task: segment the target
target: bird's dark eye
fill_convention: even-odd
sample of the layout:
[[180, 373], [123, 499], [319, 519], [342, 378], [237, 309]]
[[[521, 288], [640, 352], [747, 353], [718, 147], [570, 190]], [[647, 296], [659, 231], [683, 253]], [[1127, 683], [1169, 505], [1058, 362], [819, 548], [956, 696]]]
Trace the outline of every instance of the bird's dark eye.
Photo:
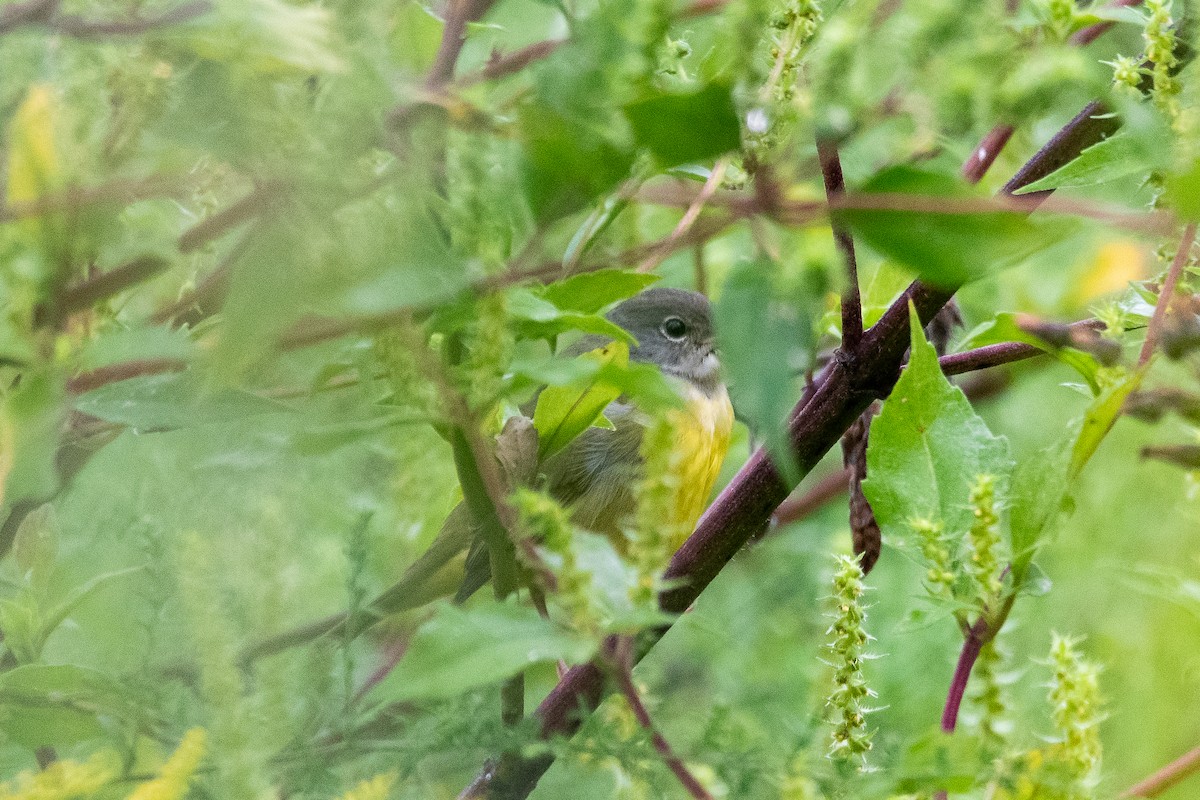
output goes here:
[[679, 340], [683, 338], [687, 332], [687, 327], [683, 320], [676, 317], [671, 317], [664, 321], [662, 327], [662, 331], [665, 336], [674, 340]]

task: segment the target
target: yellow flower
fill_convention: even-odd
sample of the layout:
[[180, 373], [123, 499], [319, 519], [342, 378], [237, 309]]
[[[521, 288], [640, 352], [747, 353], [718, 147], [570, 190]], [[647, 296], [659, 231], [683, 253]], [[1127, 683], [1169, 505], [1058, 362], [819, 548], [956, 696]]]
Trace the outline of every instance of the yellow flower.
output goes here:
[[370, 779], [363, 781], [342, 795], [340, 800], [385, 800], [395, 783], [397, 775], [393, 772], [379, 774]]
[[128, 796], [127, 800], [179, 800], [184, 797], [195, 773], [204, 756], [206, 748], [206, 734], [202, 728], [193, 728], [185, 734], [176, 750], [163, 766], [158, 777], [140, 785]]
[[0, 785], [0, 800], [71, 800], [89, 797], [116, 778], [119, 773], [119, 757], [111, 749], [96, 753], [84, 763], [66, 760], [56, 762], [39, 772], [24, 771], [12, 782]]

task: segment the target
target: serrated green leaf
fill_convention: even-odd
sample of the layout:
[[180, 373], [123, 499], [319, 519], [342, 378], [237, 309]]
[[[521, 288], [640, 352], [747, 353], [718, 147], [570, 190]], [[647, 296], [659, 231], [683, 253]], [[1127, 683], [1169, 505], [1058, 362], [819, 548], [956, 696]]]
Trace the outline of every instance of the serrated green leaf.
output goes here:
[[531, 607], [489, 600], [467, 609], [447, 603], [440, 604], [432, 618], [417, 631], [406, 654], [391, 674], [373, 689], [367, 697], [378, 703], [451, 698], [471, 689], [499, 682], [537, 663], [557, 660], [578, 663], [590, 658], [596, 650], [596, 643], [582, 638], [559, 627]]
[[[940, 286], [953, 288], [1012, 264], [1062, 238], [1070, 223], [1044, 220], [1035, 223], [1024, 215], [1005, 212], [958, 214], [900, 210], [859, 210], [843, 209], [835, 213], [854, 233], [878, 252], [911, 268], [925, 281]], [[960, 198], [981, 196], [957, 178], [900, 165], [878, 173], [858, 189], [863, 194], [917, 195], [927, 198]]]
[[871, 426], [868, 453], [868, 477], [862, 488], [884, 533], [901, 544], [912, 537], [908, 522], [919, 518], [942, 522], [947, 534], [961, 534], [970, 528], [972, 513], [969, 501], [969, 486], [978, 475], [988, 474], [998, 478], [998, 495], [1004, 498], [1007, 479], [1013, 468], [1006, 439], [993, 435], [959, 388], [950, 384], [940, 369], [936, 350], [926, 341], [916, 314], [910, 311], [911, 359]]
[[740, 146], [740, 127], [730, 88], [716, 83], [689, 94], [659, 93], [626, 106], [624, 111], [639, 145], [648, 148], [662, 166], [668, 167], [715, 158]]

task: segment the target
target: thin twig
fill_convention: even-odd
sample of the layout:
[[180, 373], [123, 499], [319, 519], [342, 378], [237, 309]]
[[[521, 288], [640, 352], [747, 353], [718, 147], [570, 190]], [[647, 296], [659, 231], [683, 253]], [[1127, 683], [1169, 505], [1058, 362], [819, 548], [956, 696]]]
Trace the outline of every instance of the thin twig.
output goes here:
[[443, 33], [435, 59], [426, 80], [426, 88], [436, 90], [448, 84], [452, 79], [459, 55], [466, 40], [467, 25], [479, 19], [492, 7], [493, 0], [449, 0], [443, 28]]
[[1002, 124], [994, 127], [980, 142], [973, 150], [971, 154], [961, 168], [961, 173], [964, 179], [970, 183], [978, 183], [990, 168], [999, 154], [1016, 129], [1012, 125]]
[[267, 210], [277, 199], [282, 186], [277, 183], [267, 183], [257, 187], [247, 195], [229, 206], [204, 219], [181, 234], [178, 240], [178, 247], [181, 252], [186, 253], [193, 251], [218, 238], [228, 231], [252, 219]]
[[182, 359], [168, 358], [152, 358], [123, 362], [98, 368], [79, 374], [67, 381], [67, 391], [72, 394], [82, 394], [108, 384], [143, 376], [185, 371], [188, 367], [188, 362]]
[[1197, 747], [1138, 783], [1123, 792], [1120, 798], [1153, 798], [1166, 791], [1185, 779], [1200, 770], [1200, 747]]
[[126, 19], [104, 20], [90, 20], [76, 14], [62, 14], [56, 15], [42, 23], [56, 33], [82, 39], [90, 39], [140, 35], [154, 30], [189, 22], [212, 11], [214, 5], [207, 0], [196, 0], [152, 16], [136, 16]]
[[0, 36], [22, 26], [44, 24], [53, 17], [60, 4], [61, 0], [27, 0], [27, 2], [9, 4], [0, 9]]
[[1155, 310], [1148, 326], [1145, 340], [1138, 359], [1139, 367], [1148, 363], [1157, 345], [1168, 309], [1173, 299], [1179, 279], [1188, 261], [1197, 230], [1197, 224], [1193, 222], [1185, 227], [1179, 246], [1160, 290]]
[[706, 204], [720, 186], [728, 166], [728, 159], [720, 159], [715, 165], [701, 189], [669, 236], [662, 242], [662, 246], [654, 250], [636, 269], [640, 272], [649, 272], [656, 268], [666, 256], [675, 249], [675, 245], [689, 232]]
[[91, 307], [95, 303], [113, 296], [153, 277], [168, 267], [169, 263], [166, 259], [152, 255], [145, 255], [107, 271], [95, 275], [65, 288], [58, 299], [57, 313], [64, 316]]
[[57, 212], [72, 212], [93, 205], [115, 202], [130, 203], [149, 199], [179, 197], [189, 192], [186, 183], [178, 178], [157, 176], [139, 180], [116, 180], [94, 187], [71, 187], [55, 192], [46, 194], [32, 200], [13, 203], [0, 203], [0, 224]]
[[697, 800], [712, 800], [712, 797], [681, 760], [655, 725], [632, 680], [632, 640], [628, 637], [618, 637], [613, 655], [610, 661], [619, 689], [641, 727], [649, 733], [654, 747], [668, 767], [691, 796]]
[[[1103, 21], [1076, 31], [1068, 40], [1069, 43], [1078, 46], [1085, 46], [1094, 41], [1114, 26], [1114, 21]], [[1115, 0], [1107, 5], [1106, 8], [1134, 7], [1141, 4], [1143, 0]]]
[[[863, 333], [863, 319], [854, 243], [849, 231], [839, 220], [831, 220], [833, 236], [845, 262], [847, 285], [841, 299], [842, 337], [842, 348], [848, 351], [857, 347]], [[826, 194], [831, 205], [845, 193], [845, 184], [836, 142], [818, 136], [817, 148]]]
[[536, 61], [546, 58], [569, 41], [565, 39], [551, 39], [533, 43], [506, 56], [494, 56], [485, 67], [475, 72], [462, 76], [455, 81], [455, 85], [459, 87], [470, 86], [480, 82], [494, 80], [517, 73]]

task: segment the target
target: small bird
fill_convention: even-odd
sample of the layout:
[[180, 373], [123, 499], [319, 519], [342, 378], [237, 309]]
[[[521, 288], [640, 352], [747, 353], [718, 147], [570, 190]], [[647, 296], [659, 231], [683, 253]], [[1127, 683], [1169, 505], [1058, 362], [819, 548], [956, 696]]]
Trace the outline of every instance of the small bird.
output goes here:
[[[651, 288], [617, 305], [605, 316], [631, 334], [638, 344], [630, 349], [630, 360], [656, 365], [680, 393], [685, 406], [677, 415], [679, 488], [674, 518], [663, 522], [689, 534], [704, 509], [728, 449], [734, 416], [716, 353], [710, 303], [703, 295], [683, 289]], [[567, 509], [574, 524], [609, 537], [620, 551], [626, 525], [636, 507], [635, 488], [642, 476], [641, 439], [649, 418], [625, 397], [610, 402], [604, 413], [613, 428], [591, 427], [539, 466], [546, 491]], [[376, 608], [386, 613], [411, 608], [455, 591], [460, 601], [478, 589], [490, 576], [486, 549], [480, 545], [468, 510], [462, 502], [451, 513], [434, 543], [409, 569], [400, 582], [375, 602]], [[576, 356], [607, 344], [608, 338], [589, 334], [563, 352]], [[469, 547], [471, 551], [464, 564], [460, 557]], [[673, 550], [683, 542], [672, 542]]]

